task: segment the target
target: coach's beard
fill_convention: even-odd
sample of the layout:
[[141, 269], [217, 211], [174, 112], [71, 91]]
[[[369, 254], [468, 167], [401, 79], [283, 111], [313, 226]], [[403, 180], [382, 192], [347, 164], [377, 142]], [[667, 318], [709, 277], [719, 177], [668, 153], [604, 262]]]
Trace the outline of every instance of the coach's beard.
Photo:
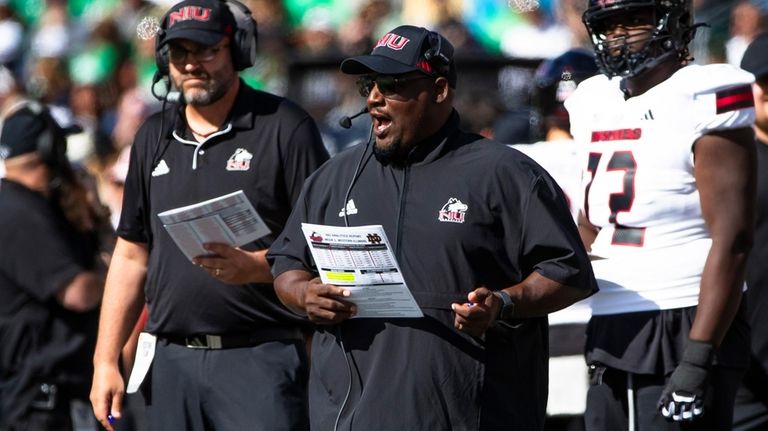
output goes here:
[[[184, 99], [186, 104], [196, 106], [206, 106], [212, 104], [222, 98], [226, 93], [229, 87], [228, 83], [220, 81], [206, 74], [190, 75], [183, 78], [182, 83]], [[183, 85], [189, 79], [198, 79], [206, 82], [202, 86], [198, 85], [186, 88]]]

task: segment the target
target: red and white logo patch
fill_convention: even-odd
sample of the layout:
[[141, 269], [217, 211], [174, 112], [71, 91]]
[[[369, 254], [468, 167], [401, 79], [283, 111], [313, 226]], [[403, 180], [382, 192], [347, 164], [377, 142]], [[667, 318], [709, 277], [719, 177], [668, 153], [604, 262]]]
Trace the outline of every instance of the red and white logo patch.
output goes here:
[[446, 204], [442, 208], [439, 212], [438, 219], [440, 222], [459, 223], [464, 223], [466, 214], [468, 210], [468, 206], [456, 198], [450, 198]]
[[385, 46], [391, 49], [396, 50], [402, 50], [406, 46], [410, 39], [404, 37], [393, 33], [388, 33], [381, 37], [374, 48], [382, 47]]
[[250, 169], [250, 163], [253, 157], [253, 154], [242, 148], [238, 148], [232, 156], [228, 159], [226, 169], [228, 171], [246, 171]]

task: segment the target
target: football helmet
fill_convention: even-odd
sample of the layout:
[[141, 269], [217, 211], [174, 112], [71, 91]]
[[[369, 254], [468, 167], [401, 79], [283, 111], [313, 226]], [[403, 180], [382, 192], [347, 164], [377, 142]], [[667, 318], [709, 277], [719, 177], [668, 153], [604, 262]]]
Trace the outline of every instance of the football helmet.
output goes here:
[[[701, 24], [693, 24], [691, 0], [588, 0], [588, 8], [584, 13], [582, 19], [589, 33], [601, 72], [609, 77], [619, 76], [624, 77], [633, 77], [675, 56], [682, 64], [691, 60], [688, 45], [695, 35], [696, 28]], [[656, 25], [640, 50], [631, 50], [628, 43], [608, 45], [606, 36], [607, 26], [605, 22], [607, 18], [622, 14], [631, 15], [641, 11], [652, 11]]]
[[587, 50], [576, 48], [568, 51], [555, 58], [543, 61], [536, 70], [534, 77], [531, 96], [531, 105], [534, 117], [534, 125], [539, 126], [539, 138], [543, 137], [547, 129], [555, 127], [568, 131], [570, 126], [568, 113], [563, 104], [566, 98], [570, 96], [580, 82], [598, 73], [598, 68], [594, 54]]

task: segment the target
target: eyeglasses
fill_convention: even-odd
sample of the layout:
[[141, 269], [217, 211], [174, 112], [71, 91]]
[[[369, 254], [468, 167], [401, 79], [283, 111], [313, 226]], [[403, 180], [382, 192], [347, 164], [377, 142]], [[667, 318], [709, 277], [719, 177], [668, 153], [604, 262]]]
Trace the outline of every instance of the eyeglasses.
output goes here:
[[179, 64], [184, 64], [187, 60], [187, 56], [190, 55], [195, 62], [204, 63], [212, 61], [222, 49], [229, 47], [229, 44], [218, 46], [213, 46], [207, 47], [197, 46], [197, 48], [191, 50], [177, 44], [169, 44], [169, 59], [172, 63]]
[[397, 77], [390, 75], [379, 75], [374, 78], [367, 76], [360, 77], [356, 82], [360, 95], [367, 98], [372, 90], [374, 85], [375, 84], [381, 94], [385, 97], [391, 97], [398, 94], [398, 90], [401, 90], [403, 84], [407, 82], [424, 79], [430, 79], [433, 77], [426, 75], [415, 75], [408, 77]]

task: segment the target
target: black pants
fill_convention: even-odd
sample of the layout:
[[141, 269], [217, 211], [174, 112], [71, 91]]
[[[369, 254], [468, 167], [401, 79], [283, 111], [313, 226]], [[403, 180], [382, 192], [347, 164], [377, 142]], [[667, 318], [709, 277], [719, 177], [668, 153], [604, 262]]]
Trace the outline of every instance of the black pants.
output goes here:
[[[740, 369], [714, 366], [711, 373], [711, 385], [708, 392], [711, 397], [705, 407], [705, 413], [699, 420], [688, 423], [668, 422], [659, 412], [657, 404], [666, 383], [665, 376], [631, 374], [631, 382], [627, 372], [599, 365], [590, 371], [590, 387], [588, 391], [585, 418], [586, 430], [591, 431], [613, 431], [630, 430], [628, 421], [630, 401], [634, 411], [635, 422], [634, 431], [726, 431], [731, 429], [733, 417], [733, 408], [735, 396], [744, 371]], [[630, 383], [633, 391], [632, 401], [627, 399]]]
[[734, 414], [733, 431], [761, 431], [768, 430], [768, 405], [756, 397], [753, 392], [746, 387], [742, 385], [737, 393]]
[[193, 349], [179, 345], [158, 341], [151, 371], [148, 391], [142, 390], [146, 402], [147, 426], [149, 431], [240, 431], [244, 430], [285, 431], [303, 431], [308, 428], [306, 387], [308, 375], [307, 361], [303, 340], [265, 342], [252, 347], [215, 350]]

